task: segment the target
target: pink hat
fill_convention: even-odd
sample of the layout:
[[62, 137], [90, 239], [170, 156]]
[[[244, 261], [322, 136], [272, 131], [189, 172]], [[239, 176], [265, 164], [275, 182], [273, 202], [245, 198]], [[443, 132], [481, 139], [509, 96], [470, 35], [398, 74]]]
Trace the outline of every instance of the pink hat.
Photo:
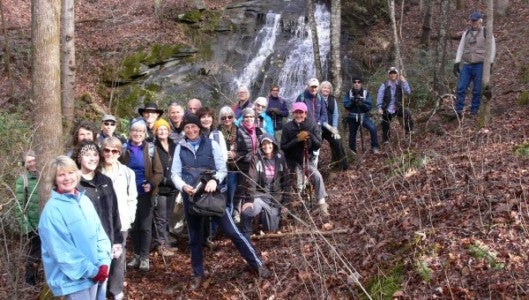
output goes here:
[[307, 112], [307, 107], [305, 103], [301, 102], [295, 102], [292, 107], [292, 111], [295, 112], [293, 111], [298, 111], [300, 110], [304, 112]]

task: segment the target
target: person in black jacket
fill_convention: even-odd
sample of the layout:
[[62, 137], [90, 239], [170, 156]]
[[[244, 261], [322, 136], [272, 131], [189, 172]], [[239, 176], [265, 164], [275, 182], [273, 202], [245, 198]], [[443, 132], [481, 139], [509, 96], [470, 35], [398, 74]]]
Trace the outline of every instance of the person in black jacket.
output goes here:
[[[96, 142], [92, 141], [82, 141], [74, 150], [72, 155], [81, 171], [81, 178], [78, 185], [78, 190], [83, 191], [93, 204], [103, 227], [112, 245], [112, 258], [119, 257], [122, 253], [123, 236], [121, 233], [121, 224], [116, 195], [113, 186], [112, 180], [100, 171], [101, 152]], [[108, 280], [103, 281], [105, 282], [99, 283], [98, 290], [98, 299], [105, 299]]]
[[317, 199], [318, 209], [321, 215], [325, 217], [329, 217], [328, 206], [326, 199], [327, 195], [322, 176], [313, 161], [312, 156], [314, 152], [320, 149], [322, 142], [320, 126], [307, 117], [307, 108], [305, 103], [296, 101], [293, 105], [292, 112], [294, 119], [286, 124], [284, 128], [281, 143], [281, 148], [284, 152], [288, 168], [298, 174], [297, 179], [297, 186], [300, 191], [303, 187], [303, 176], [307, 176], [311, 182], [315, 190]]
[[278, 230], [280, 218], [280, 211], [289, 194], [290, 183], [289, 178], [289, 174], [284, 155], [280, 150], [273, 136], [265, 133], [260, 137], [260, 148], [250, 163], [247, 181], [249, 187], [250, 195], [246, 200], [242, 207], [241, 219], [242, 231], [248, 240], [253, 230], [253, 218], [260, 215], [260, 222], [265, 231], [273, 232]]
[[344, 95], [344, 106], [348, 113], [347, 117], [349, 128], [349, 147], [353, 154], [356, 154], [356, 137], [359, 127], [362, 126], [369, 130], [371, 138], [371, 149], [374, 154], [380, 153], [379, 148], [376, 125], [374, 123], [369, 117], [369, 112], [372, 107], [372, 100], [369, 91], [362, 87], [363, 82], [360, 77], [353, 77], [353, 87]]

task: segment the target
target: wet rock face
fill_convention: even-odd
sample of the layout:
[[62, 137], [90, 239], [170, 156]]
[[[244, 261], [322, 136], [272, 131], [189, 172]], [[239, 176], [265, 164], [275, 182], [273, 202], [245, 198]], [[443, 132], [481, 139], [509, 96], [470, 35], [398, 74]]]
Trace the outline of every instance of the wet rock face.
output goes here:
[[270, 20], [269, 11], [280, 15], [275, 42], [272, 53], [265, 58], [254, 79], [248, 82], [252, 98], [267, 95], [271, 84], [277, 83], [280, 70], [293, 47], [292, 41], [295, 36], [299, 36], [298, 29], [300, 18], [304, 18], [305, 10], [305, 1], [299, 0], [292, 1], [247, 1], [227, 6], [217, 20], [207, 19], [195, 24], [196, 33], [201, 35], [202, 45], [195, 45], [199, 51], [190, 57], [177, 58], [168, 61], [161, 65], [154, 66], [144, 72], [145, 76], [140, 79], [143, 85], [154, 85], [159, 86], [160, 99], [168, 99], [161, 102], [177, 101], [184, 104], [191, 98], [200, 98], [206, 105], [215, 106], [233, 103], [235, 98], [235, 91], [238, 83], [234, 81], [252, 61], [261, 48], [267, 46], [256, 40], [257, 35], [262, 34], [261, 30]]

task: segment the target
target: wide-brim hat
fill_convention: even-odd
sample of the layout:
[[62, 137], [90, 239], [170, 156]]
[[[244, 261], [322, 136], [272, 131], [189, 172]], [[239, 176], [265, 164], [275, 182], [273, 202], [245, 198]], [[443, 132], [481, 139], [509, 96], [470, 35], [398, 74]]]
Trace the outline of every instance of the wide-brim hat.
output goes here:
[[163, 110], [158, 108], [157, 104], [153, 103], [149, 103], [145, 105], [145, 106], [138, 109], [138, 113], [142, 116], [144, 112], [149, 111], [153, 111], [157, 113], [158, 113], [159, 117], [163, 114], [164, 111]]

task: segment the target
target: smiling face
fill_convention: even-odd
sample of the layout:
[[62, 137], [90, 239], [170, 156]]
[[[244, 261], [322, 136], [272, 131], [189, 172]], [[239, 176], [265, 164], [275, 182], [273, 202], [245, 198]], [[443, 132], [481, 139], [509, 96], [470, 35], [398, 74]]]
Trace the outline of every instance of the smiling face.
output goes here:
[[297, 110], [293, 112], [293, 116], [296, 123], [300, 124], [301, 123], [305, 120], [306, 116], [306, 112], [305, 112], [301, 110]]
[[261, 113], [261, 112], [265, 111], [265, 110], [267, 106], [264, 102], [258, 101], [256, 102], [255, 102], [253, 107], [256, 115], [260, 115]]
[[261, 144], [261, 149], [263, 153], [266, 157], [271, 158], [273, 154], [274, 147], [273, 143], [268, 140], [264, 140]]
[[318, 93], [319, 89], [320, 88], [316, 85], [311, 85], [313, 86], [309, 86], [309, 93], [312, 95], [316, 95]]
[[83, 174], [94, 172], [97, 168], [99, 164], [100, 157], [98, 152], [94, 150], [86, 150], [88, 151], [83, 151], [80, 156], [80, 160], [81, 170]]
[[167, 140], [169, 136], [169, 129], [165, 126], [159, 126], [156, 132], [156, 137], [160, 140]]
[[186, 124], [184, 128], [184, 132], [187, 139], [194, 141], [198, 139], [200, 135], [200, 129], [196, 124], [190, 123], [188, 124]]
[[154, 110], [145, 110], [142, 114], [143, 117], [146, 123], [150, 126], [151, 126], [155, 123], [159, 116], [159, 113]]
[[107, 136], [112, 136], [116, 128], [116, 122], [112, 121], [103, 121], [101, 125], [101, 129], [104, 135]]
[[246, 89], [242, 88], [244, 89], [239, 89], [237, 93], [237, 99], [239, 100], [241, 104], [247, 102], [249, 98], [249, 93]]
[[246, 125], [251, 125], [255, 124], [255, 115], [249, 114], [248, 114], [243, 117], [243, 123], [248, 124]]
[[78, 141], [80, 142], [84, 140], [89, 141], [93, 141], [94, 139], [93, 131], [80, 127], [77, 133]]
[[24, 165], [29, 172], [35, 172], [37, 169], [37, 164], [35, 156], [27, 155], [24, 160]]
[[178, 105], [171, 105], [168, 112], [169, 116], [170, 119], [173, 124], [180, 124], [180, 123], [182, 120], [184, 113], [183, 107]]
[[330, 87], [326, 85], [322, 85], [321, 89], [321, 93], [323, 96], [328, 97], [331, 93], [331, 89]]
[[201, 124], [203, 128], [208, 130], [211, 129], [213, 123], [213, 119], [211, 115], [207, 114], [206, 114], [202, 116], [201, 115], [200, 120]]
[[57, 188], [56, 188], [59, 193], [65, 193], [63, 194], [73, 193], [77, 185], [78, 181], [78, 174], [76, 170], [67, 170], [63, 168], [61, 168], [57, 170], [55, 178], [55, 184]]
[[142, 126], [136, 126], [131, 128], [129, 136], [133, 144], [137, 145], [141, 145], [144, 140], [145, 140], [146, 134], [146, 129]]

